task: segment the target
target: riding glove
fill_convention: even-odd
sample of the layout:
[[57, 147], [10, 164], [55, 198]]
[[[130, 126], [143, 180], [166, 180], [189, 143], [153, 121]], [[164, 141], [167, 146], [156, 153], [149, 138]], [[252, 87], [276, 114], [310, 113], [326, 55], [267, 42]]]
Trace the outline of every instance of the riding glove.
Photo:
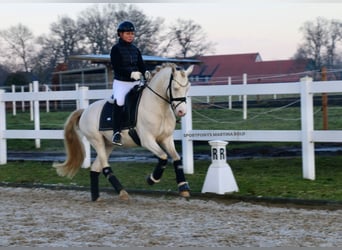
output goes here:
[[135, 80], [140, 80], [140, 79], [142, 75], [142, 73], [138, 71], [134, 71], [132, 72], [130, 77]]

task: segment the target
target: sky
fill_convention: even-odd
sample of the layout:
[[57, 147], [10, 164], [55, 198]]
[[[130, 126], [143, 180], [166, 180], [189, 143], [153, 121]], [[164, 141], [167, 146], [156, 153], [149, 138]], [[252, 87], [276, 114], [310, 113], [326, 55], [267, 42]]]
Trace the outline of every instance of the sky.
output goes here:
[[[303, 35], [299, 28], [307, 21], [313, 21], [318, 17], [324, 17], [328, 19], [337, 19], [342, 21], [342, 0], [244, 0], [182, 1], [153, 2], [141, 1], [129, 1], [135, 5], [147, 15], [152, 18], [163, 17], [166, 25], [175, 23], [178, 18], [188, 20], [190, 19], [199, 24], [207, 35], [207, 40], [215, 44], [215, 54], [260, 53], [262, 60], [279, 60], [292, 58], [298, 47], [303, 41]], [[79, 1], [10, 1], [0, 0], [0, 30], [22, 23], [32, 30], [35, 35], [48, 34], [50, 24], [57, 21], [59, 17], [66, 15], [75, 19], [81, 11], [96, 4], [91, 2]], [[119, 1], [106, 1], [110, 3]]]

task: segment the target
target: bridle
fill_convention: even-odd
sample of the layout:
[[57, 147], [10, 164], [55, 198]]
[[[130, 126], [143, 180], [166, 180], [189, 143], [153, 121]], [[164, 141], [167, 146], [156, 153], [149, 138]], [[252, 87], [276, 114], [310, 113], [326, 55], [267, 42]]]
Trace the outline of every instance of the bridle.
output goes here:
[[[171, 86], [173, 81], [177, 82], [181, 87], [185, 87], [189, 84], [189, 80], [185, 85], [183, 85], [178, 81], [173, 78], [173, 74], [171, 74], [167, 90], [166, 91], [170, 90], [169, 91], [169, 99], [166, 98], [161, 95], [154, 90], [148, 85], [146, 83], [147, 88], [160, 98], [166, 102], [171, 105], [172, 109], [175, 110], [182, 102], [186, 103], [186, 97], [180, 97], [174, 98], [172, 92], [172, 86]], [[177, 105], [174, 105], [173, 102], [177, 102], [178, 101]]]

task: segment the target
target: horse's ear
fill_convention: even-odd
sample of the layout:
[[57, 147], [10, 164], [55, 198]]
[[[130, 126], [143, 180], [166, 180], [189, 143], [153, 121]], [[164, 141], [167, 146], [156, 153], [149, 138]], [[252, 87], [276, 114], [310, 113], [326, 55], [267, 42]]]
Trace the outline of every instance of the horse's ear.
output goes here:
[[188, 77], [192, 72], [194, 67], [194, 65], [190, 65], [192, 66], [189, 66], [187, 70], [185, 72]]

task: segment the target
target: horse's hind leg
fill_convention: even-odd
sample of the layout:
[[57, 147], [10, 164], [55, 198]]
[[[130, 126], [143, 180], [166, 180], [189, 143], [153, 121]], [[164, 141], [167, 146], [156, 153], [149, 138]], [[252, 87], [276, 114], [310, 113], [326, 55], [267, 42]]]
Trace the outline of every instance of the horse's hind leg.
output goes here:
[[112, 151], [112, 145], [106, 145], [105, 141], [101, 138], [103, 140], [94, 140], [90, 141], [97, 153], [97, 157], [92, 165], [90, 173], [91, 189], [91, 196], [93, 201], [98, 200], [99, 196], [99, 191], [98, 180], [101, 170], [104, 175], [108, 180], [119, 195], [120, 200], [128, 200], [129, 198], [128, 193], [124, 189], [120, 182], [114, 174], [110, 166], [109, 165], [108, 160], [109, 156]]
[[115, 175], [114, 175], [112, 170], [111, 167], [106, 167], [104, 168], [103, 169], [103, 173], [104, 175], [108, 180], [119, 195], [119, 199], [122, 200], [129, 200], [129, 196], [127, 192], [124, 189], [122, 185]]
[[90, 174], [90, 184], [91, 200], [93, 201], [97, 201], [99, 198], [100, 197], [99, 192], [99, 172], [93, 171], [91, 169]]

